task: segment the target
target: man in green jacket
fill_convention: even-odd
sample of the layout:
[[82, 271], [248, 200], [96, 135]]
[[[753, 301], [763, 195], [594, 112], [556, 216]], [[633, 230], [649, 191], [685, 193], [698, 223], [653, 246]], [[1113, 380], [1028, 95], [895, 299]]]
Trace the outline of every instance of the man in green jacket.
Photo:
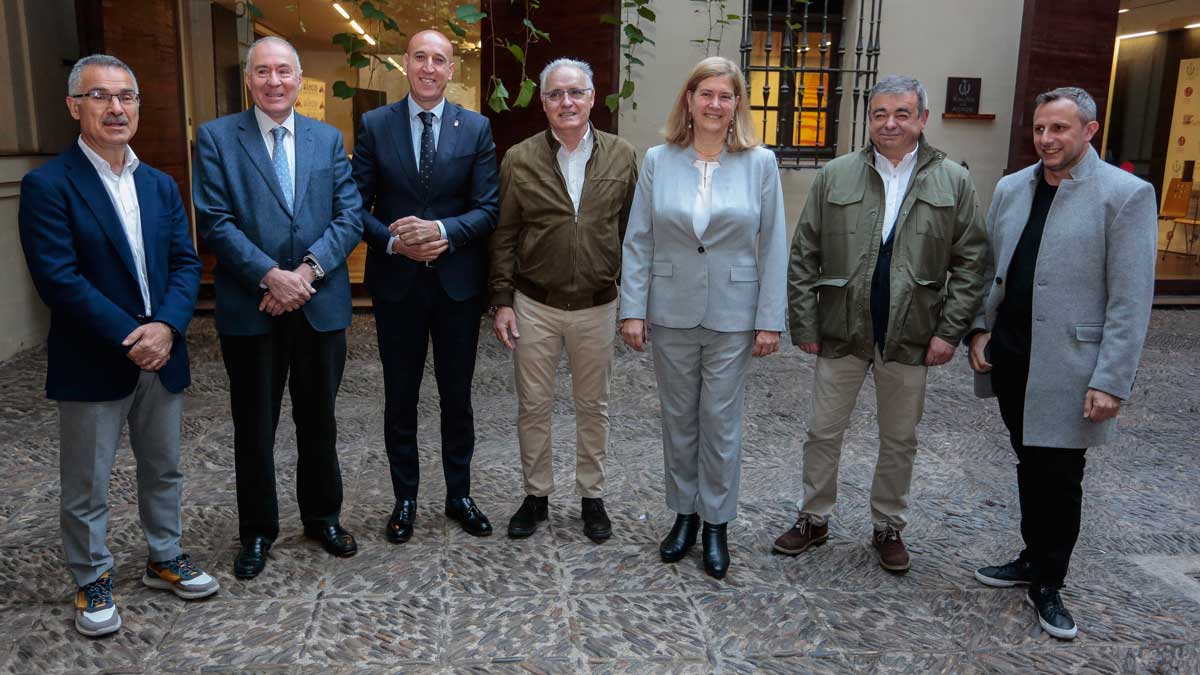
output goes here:
[[870, 495], [874, 545], [884, 569], [901, 573], [910, 567], [910, 558], [902, 539], [917, 441], [915, 430], [923, 413], [928, 367], [946, 364], [972, 323], [982, 298], [987, 241], [969, 172], [926, 142], [922, 133], [928, 117], [926, 88], [916, 79], [889, 75], [871, 89], [869, 107], [871, 146], [831, 161], [816, 176], [794, 235], [789, 268], [789, 322], [792, 341], [807, 353], [818, 355], [812, 396], [813, 406], [803, 458], [803, 498], [797, 523], [775, 541], [774, 550], [791, 556], [826, 541], [837, 490], [837, 476], [843, 436], [868, 369], [874, 373], [878, 409], [879, 453]]
[[518, 432], [526, 498], [509, 522], [508, 535], [515, 538], [530, 536], [548, 516], [548, 496], [553, 490], [550, 429], [555, 392], [555, 372], [564, 344], [571, 372], [576, 414], [576, 491], [582, 497], [581, 510], [585, 535], [597, 543], [609, 538], [613, 530], [602, 499], [609, 424], [607, 407], [616, 318], [617, 281], [621, 267], [620, 254], [638, 174], [635, 151], [627, 141], [593, 128], [588, 120], [595, 98], [590, 65], [580, 61], [559, 58], [546, 66], [541, 75], [541, 99], [550, 127], [512, 147], [505, 155], [500, 172], [501, 217], [491, 240], [490, 294], [495, 312], [493, 330], [500, 342], [513, 351], [515, 385], [518, 398]]

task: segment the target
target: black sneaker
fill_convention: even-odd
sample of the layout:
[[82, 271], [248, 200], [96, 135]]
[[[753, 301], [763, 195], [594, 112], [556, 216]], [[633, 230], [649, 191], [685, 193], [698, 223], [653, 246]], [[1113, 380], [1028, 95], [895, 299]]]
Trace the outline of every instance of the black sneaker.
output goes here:
[[1003, 565], [981, 567], [975, 571], [975, 578], [980, 582], [991, 587], [1006, 588], [1021, 585], [1029, 585], [1033, 579], [1033, 564], [1019, 558]]
[[510, 519], [508, 526], [508, 537], [513, 538], [522, 538], [530, 536], [536, 531], [539, 522], [548, 520], [548, 497], [539, 497], [528, 494], [519, 508]]
[[1026, 600], [1035, 608], [1038, 616], [1039, 623], [1044, 630], [1054, 637], [1063, 640], [1071, 640], [1075, 638], [1077, 633], [1077, 627], [1069, 611], [1064, 607], [1058, 589], [1051, 586], [1031, 586], [1026, 596]]

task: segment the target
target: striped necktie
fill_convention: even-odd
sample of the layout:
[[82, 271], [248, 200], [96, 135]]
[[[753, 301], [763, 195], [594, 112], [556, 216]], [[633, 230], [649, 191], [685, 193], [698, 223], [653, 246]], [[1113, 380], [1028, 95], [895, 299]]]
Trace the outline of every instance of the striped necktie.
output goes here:
[[272, 160], [274, 170], [289, 212], [293, 209], [294, 194], [286, 147], [283, 142], [287, 129], [282, 126], [277, 126], [271, 130], [274, 140], [274, 144]]

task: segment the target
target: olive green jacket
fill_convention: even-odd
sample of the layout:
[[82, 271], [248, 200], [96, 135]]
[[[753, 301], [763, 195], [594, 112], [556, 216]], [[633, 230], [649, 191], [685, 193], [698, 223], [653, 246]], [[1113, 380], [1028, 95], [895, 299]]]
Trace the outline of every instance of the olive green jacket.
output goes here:
[[[882, 359], [912, 365], [923, 365], [929, 342], [934, 335], [957, 345], [973, 322], [982, 300], [988, 245], [974, 187], [967, 170], [927, 143], [922, 135], [912, 177], [897, 216], [890, 280], [890, 312]], [[818, 172], [794, 234], [789, 261], [789, 327], [793, 344], [820, 343], [820, 355], [831, 359], [853, 354], [867, 360], [874, 356], [874, 342], [870, 308], [871, 287], [881, 241], [885, 203], [884, 183], [874, 167], [874, 148], [869, 145], [861, 151], [835, 158]]]
[[630, 142], [592, 127], [593, 147], [587, 166], [577, 215], [556, 157], [560, 144], [549, 130], [531, 136], [508, 150], [500, 167], [500, 212], [497, 226], [491, 238], [489, 289], [491, 305], [512, 306], [515, 291], [554, 308], [576, 311], [611, 302], [618, 296], [616, 283], [620, 273], [622, 244], [638, 177], [636, 153]]

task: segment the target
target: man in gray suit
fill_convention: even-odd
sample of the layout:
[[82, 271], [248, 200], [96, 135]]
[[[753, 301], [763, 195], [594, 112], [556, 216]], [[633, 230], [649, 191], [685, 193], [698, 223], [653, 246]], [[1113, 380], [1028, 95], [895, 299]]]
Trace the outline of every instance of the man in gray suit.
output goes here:
[[1041, 161], [999, 181], [987, 219], [994, 279], [970, 339], [970, 365], [976, 372], [976, 394], [996, 397], [1018, 459], [1017, 474], [1025, 548], [1014, 562], [977, 569], [975, 577], [991, 587], [1030, 586], [1027, 598], [1036, 609], [1041, 627], [1057, 639], [1073, 639], [1078, 629], [1059, 596], [1080, 526], [1085, 449], [1111, 440], [1122, 401], [1129, 397], [1149, 320], [1153, 294], [1157, 222], [1154, 190], [1150, 184], [1102, 162], [1089, 143], [1099, 127], [1094, 99], [1085, 90], [1066, 86], [1037, 96], [1032, 138]]

